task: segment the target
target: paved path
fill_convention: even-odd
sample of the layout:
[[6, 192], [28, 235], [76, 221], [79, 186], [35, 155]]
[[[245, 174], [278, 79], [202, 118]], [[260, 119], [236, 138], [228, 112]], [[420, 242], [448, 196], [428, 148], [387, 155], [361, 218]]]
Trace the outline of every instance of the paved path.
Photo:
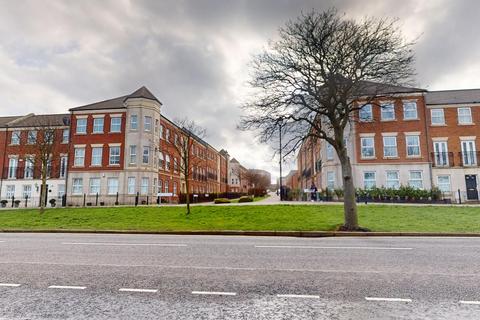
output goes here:
[[460, 238], [325, 238], [316, 239], [247, 237], [124, 235], [56, 234], [0, 234], [0, 319], [265, 319], [480, 319], [480, 239]]

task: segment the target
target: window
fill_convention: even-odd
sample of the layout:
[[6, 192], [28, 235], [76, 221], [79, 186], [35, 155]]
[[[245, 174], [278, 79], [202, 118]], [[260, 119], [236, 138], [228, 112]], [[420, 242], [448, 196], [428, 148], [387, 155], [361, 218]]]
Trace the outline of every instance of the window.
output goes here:
[[128, 194], [135, 194], [135, 190], [136, 178], [134, 177], [128, 177], [128, 185], [127, 190]]
[[89, 185], [89, 194], [92, 195], [99, 194], [100, 192], [100, 178], [90, 178]]
[[11, 141], [11, 145], [18, 145], [20, 144], [20, 140], [21, 132], [19, 131], [14, 131], [12, 132]]
[[101, 166], [102, 164], [102, 158], [103, 148], [101, 147], [92, 147], [92, 152], [91, 165], [94, 166]]
[[133, 114], [130, 117], [130, 129], [133, 130], [137, 130], [138, 126], [138, 119], [137, 115]]
[[7, 198], [11, 198], [15, 196], [15, 185], [7, 185], [6, 188], [6, 196]]
[[152, 122], [152, 118], [149, 116], [145, 116], [144, 119], [144, 131], [151, 131]]
[[374, 172], [364, 172], [364, 188], [366, 189], [370, 189], [374, 187], [376, 187], [376, 173]]
[[163, 125], [160, 125], [160, 138], [164, 138], [164, 130], [165, 132], [164, 127]]
[[416, 102], [404, 102], [403, 105], [404, 120], [410, 120], [417, 119], [418, 117], [417, 110], [417, 106]]
[[178, 133], [177, 135], [175, 132], [174, 139], [174, 144], [177, 145], [178, 145], [179, 139]]
[[107, 181], [107, 191], [108, 195], [114, 195], [118, 193], [119, 187], [119, 183], [118, 178], [108, 178]]
[[129, 163], [132, 164], [136, 164], [137, 158], [136, 149], [136, 145], [130, 145], [129, 148]]
[[87, 119], [85, 118], [81, 118], [83, 119], [77, 119], [76, 133], [79, 134], [86, 134], [87, 130]]
[[162, 193], [162, 180], [160, 179], [159, 178], [158, 185], [157, 193]]
[[165, 180], [164, 185], [164, 192], [167, 193], [169, 192], [169, 181], [167, 180]]
[[178, 159], [176, 158], [173, 159], [174, 165], [174, 172], [178, 172], [179, 168], [178, 167]]
[[159, 165], [160, 169], [162, 169], [163, 171], [165, 163], [164, 158], [164, 156], [162, 152], [160, 152], [159, 155]]
[[415, 135], [407, 135], [406, 138], [407, 152], [407, 156], [411, 157], [415, 157], [420, 156], [420, 149], [419, 136]]
[[170, 171], [170, 156], [167, 154], [165, 157], [166, 166], [166, 170]]
[[398, 171], [387, 171], [386, 174], [386, 186], [387, 188], [398, 189], [400, 185], [399, 184], [399, 175]]
[[409, 185], [414, 188], [419, 189], [423, 189], [423, 177], [422, 171], [410, 171], [409, 174]]
[[443, 125], [445, 124], [444, 109], [431, 109], [431, 124], [434, 125]]
[[68, 159], [67, 156], [61, 156], [60, 161], [60, 178], [65, 178], [66, 176], [68, 163]]
[[176, 195], [177, 193], [177, 182], [173, 182], [173, 194]]
[[158, 133], [159, 125], [159, 120], [157, 119], [155, 119], [155, 133]]
[[144, 195], [148, 194], [149, 182], [149, 178], [147, 177], [142, 177], [141, 182], [140, 193]]
[[15, 179], [17, 174], [18, 163], [18, 159], [16, 158], [10, 158], [9, 161], [8, 174], [8, 178], [11, 179]]
[[51, 157], [49, 157], [46, 164], [47, 166], [46, 170], [46, 174], [47, 178], [50, 178], [51, 177], [52, 169], [52, 161]]
[[476, 165], [477, 161], [476, 157], [475, 142], [474, 140], [463, 140], [465, 141], [461, 141], [462, 157], [463, 165], [466, 166]]
[[437, 177], [438, 188], [443, 192], [449, 192], [451, 191], [450, 180], [450, 176], [448, 175], [441, 175]]
[[44, 135], [44, 141], [49, 144], [52, 144], [54, 142], [55, 138], [55, 130], [45, 130]]
[[327, 188], [333, 190], [335, 186], [335, 176], [333, 171], [328, 171], [327, 174]]
[[384, 157], [397, 157], [397, 144], [396, 137], [394, 136], [385, 136], [383, 137], [384, 149]]
[[381, 107], [381, 120], [384, 121], [395, 120], [395, 111], [393, 102], [388, 104], [383, 104]]
[[74, 148], [74, 166], [84, 166], [85, 152], [85, 148], [81, 147], [83, 148]]
[[93, 133], [103, 133], [104, 129], [104, 119], [103, 117], [101, 118], [94, 118], [93, 121]]
[[110, 146], [109, 159], [109, 165], [119, 165], [120, 163], [120, 146]]
[[458, 123], [461, 124], [472, 124], [472, 120], [471, 109], [469, 108], [459, 108], [457, 109], [458, 113]]
[[334, 149], [332, 145], [330, 143], [326, 142], [327, 147], [326, 150], [327, 156], [327, 160], [333, 160], [334, 158]]
[[34, 172], [34, 159], [31, 157], [26, 157], [25, 160], [25, 166], [24, 177], [25, 179], [29, 179], [33, 178]]
[[166, 131], [166, 140], [169, 141], [170, 141], [170, 129], [167, 128]]
[[68, 143], [69, 141], [69, 129], [63, 129], [62, 136], [62, 143]]
[[27, 140], [27, 144], [36, 144], [37, 136], [37, 131], [33, 130], [32, 131], [28, 131]]
[[371, 158], [375, 156], [374, 145], [374, 138], [372, 137], [363, 137], [365, 138], [361, 138], [361, 157], [364, 158]]
[[65, 194], [65, 184], [59, 184], [58, 187], [58, 197], [62, 198]]
[[83, 190], [83, 179], [81, 178], [74, 178], [72, 184], [72, 194], [77, 195], [78, 195], [82, 194]]
[[22, 197], [26, 199], [29, 198], [31, 198], [32, 189], [32, 185], [23, 185], [23, 190]]
[[149, 164], [150, 148], [149, 146], [144, 146], [143, 148], [143, 152], [142, 163], [145, 164]]
[[157, 178], [154, 178], [153, 180], [152, 193], [155, 194], [157, 190]]
[[366, 104], [360, 109], [359, 114], [359, 120], [363, 122], [371, 121], [373, 120], [372, 105], [370, 104]]
[[111, 120], [110, 128], [110, 132], [116, 133], [121, 132], [121, 117], [112, 117]]

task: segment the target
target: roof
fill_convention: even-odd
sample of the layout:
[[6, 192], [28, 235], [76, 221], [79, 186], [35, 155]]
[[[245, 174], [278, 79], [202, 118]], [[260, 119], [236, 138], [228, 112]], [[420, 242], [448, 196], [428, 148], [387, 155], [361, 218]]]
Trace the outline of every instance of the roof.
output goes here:
[[[32, 113], [25, 116], [5, 117], [0, 118], [0, 125], [4, 127], [7, 125], [12, 128], [19, 127], [28, 127], [51, 126], [68, 126], [70, 119], [70, 114], [52, 114], [36, 115]], [[8, 122], [5, 122], [7, 118], [12, 119]]]
[[431, 91], [426, 94], [426, 105], [452, 104], [478, 103], [480, 103], [480, 89], [465, 89], [463, 90], [449, 90], [435, 91]]
[[111, 99], [105, 100], [98, 102], [69, 109], [71, 111], [83, 111], [94, 110], [115, 109], [122, 109], [126, 108], [124, 104], [125, 101], [130, 98], [142, 98], [156, 101], [161, 104], [161, 102], [144, 86], [143, 86], [130, 94]]
[[0, 127], [4, 127], [8, 125], [8, 124], [14, 120], [15, 120], [21, 117], [22, 116], [6, 116], [4, 117], [0, 117]]
[[379, 83], [371, 81], [360, 81], [360, 89], [361, 95], [372, 95], [391, 94], [410, 93], [425, 92], [428, 90], [419, 88], [404, 86], [388, 84]]
[[238, 160], [237, 160], [234, 158], [233, 158], [229, 161], [232, 163], [239, 163]]

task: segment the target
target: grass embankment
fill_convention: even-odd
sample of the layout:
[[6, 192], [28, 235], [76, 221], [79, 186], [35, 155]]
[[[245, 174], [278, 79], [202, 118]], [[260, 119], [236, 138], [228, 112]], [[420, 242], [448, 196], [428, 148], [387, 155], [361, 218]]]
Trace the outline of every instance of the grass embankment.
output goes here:
[[[312, 205], [228, 206], [213, 205], [192, 207], [192, 213], [187, 218], [184, 207], [125, 207], [103, 208], [67, 208], [49, 209], [41, 216], [37, 210], [0, 210], [0, 229], [60, 229], [105, 230], [183, 231], [192, 230], [231, 230], [322, 231], [334, 230], [342, 223], [343, 217], [342, 205]], [[359, 207], [359, 217], [361, 225], [375, 231], [410, 232], [480, 232], [480, 208], [471, 207], [413, 206], [383, 206], [372, 205]]]

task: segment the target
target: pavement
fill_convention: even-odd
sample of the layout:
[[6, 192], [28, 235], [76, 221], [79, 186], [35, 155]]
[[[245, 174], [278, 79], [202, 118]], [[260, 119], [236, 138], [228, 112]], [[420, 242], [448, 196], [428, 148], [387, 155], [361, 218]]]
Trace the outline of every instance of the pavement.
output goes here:
[[0, 319], [267, 319], [480, 319], [480, 238], [397, 238], [393, 237], [329, 238], [313, 238], [205, 236], [70, 234], [0, 234]]

